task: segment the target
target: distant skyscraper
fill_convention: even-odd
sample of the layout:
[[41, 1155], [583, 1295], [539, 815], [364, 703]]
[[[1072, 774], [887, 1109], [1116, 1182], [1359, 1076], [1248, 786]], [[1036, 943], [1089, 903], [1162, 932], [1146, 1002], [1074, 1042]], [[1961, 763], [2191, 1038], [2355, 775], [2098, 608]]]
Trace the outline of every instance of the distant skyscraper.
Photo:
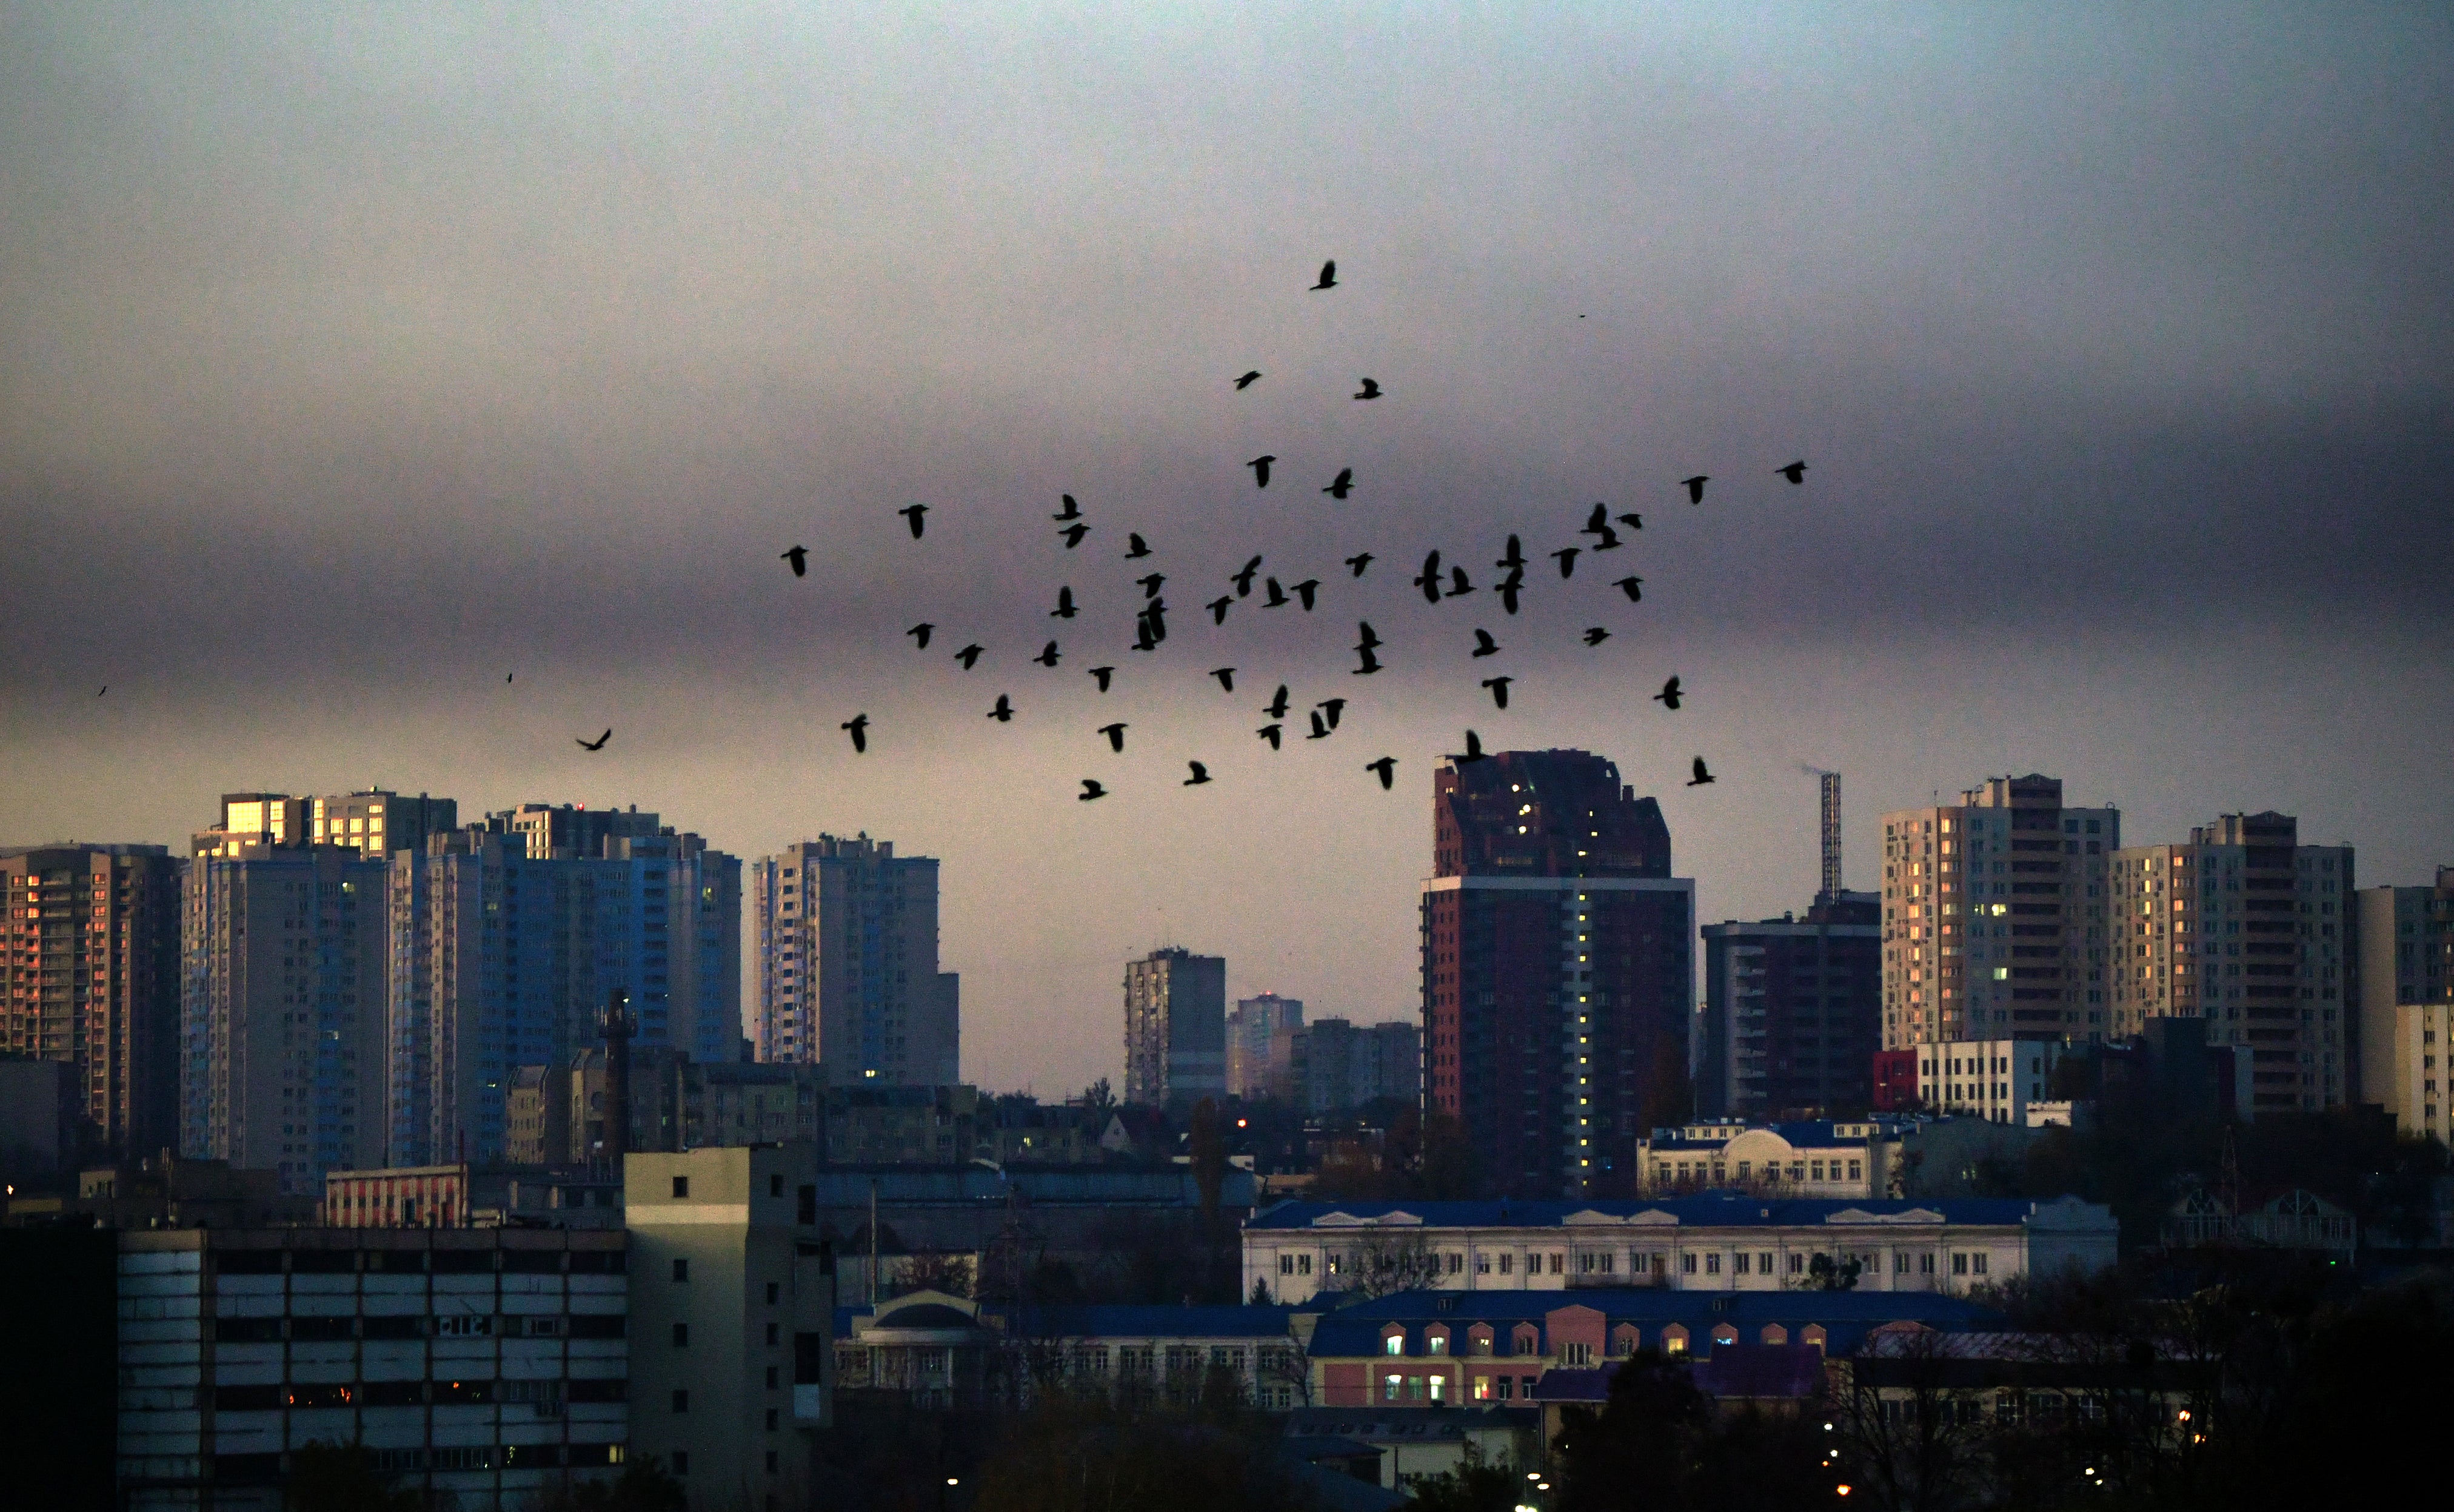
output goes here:
[[73, 1064], [79, 1118], [116, 1156], [142, 1157], [177, 1143], [179, 999], [179, 863], [163, 846], [137, 844], [64, 844], [0, 850], [0, 886], [8, 903], [0, 942], [0, 1053]]
[[1460, 1119], [1499, 1187], [1521, 1196], [1579, 1196], [1622, 1173], [1632, 1179], [1637, 1139], [1686, 1112], [1694, 927], [1693, 881], [1671, 877], [1670, 837], [1656, 801], [1621, 785], [1615, 764], [1584, 751], [1503, 752], [1484, 761], [1435, 772], [1435, 874], [1423, 891], [1423, 1067], [1427, 1107]]
[[1704, 926], [1706, 997], [1696, 1046], [1696, 1116], [1700, 1119], [1859, 1118], [1870, 1105], [1872, 1056], [1881, 1046], [1882, 956], [1880, 896], [1869, 893], [1820, 894], [1802, 920], [1790, 917]]
[[2131, 1037], [2161, 1017], [2203, 1018], [2206, 1043], [2248, 1048], [2254, 1111], [2259, 1113], [2337, 1106], [2347, 1101], [2352, 1076], [2349, 1009], [2357, 1002], [2353, 849], [2299, 845], [2293, 817], [2271, 813], [2227, 815], [2193, 830], [2189, 844], [2128, 847], [2113, 855], [2110, 882], [2117, 929], [2111, 988], [2114, 1031]]
[[[2454, 1039], [2421, 1038], [2436, 1031], [2454, 998], [2454, 867], [2439, 867], [2434, 887], [2373, 887], [2357, 893], [2358, 1084], [2353, 1099], [2384, 1104], [2407, 1132], [2447, 1139], [2454, 1094]], [[2398, 1070], [2398, 1053], [2406, 1038], [2415, 1052], [2407, 1076]], [[2398, 1011], [2433, 1006], [2435, 1018], [2424, 1026], [2416, 1014]]]
[[2064, 808], [2060, 779], [2033, 776], [1995, 778], [1963, 793], [1960, 803], [1884, 815], [1882, 1047], [2011, 1038], [2102, 1038], [2106, 1027], [2107, 857], [2121, 844], [2118, 810]]
[[1130, 1103], [1163, 1104], [1176, 1099], [1221, 1097], [1225, 1090], [1225, 963], [1222, 958], [1197, 956], [1172, 946], [1127, 964], [1124, 985], [1126, 1073], [1125, 1100]]
[[1841, 778], [1839, 772], [1822, 772], [1819, 774], [1820, 794], [1820, 894], [1836, 897], [1842, 892], [1842, 848]]
[[959, 1082], [959, 976], [939, 970], [938, 860], [895, 855], [892, 843], [862, 836], [851, 838], [824, 836], [754, 863], [752, 899], [756, 962], [755, 1054], [761, 1061], [824, 1063], [835, 1084], [945, 1085]]
[[658, 814], [641, 814], [636, 808], [591, 810], [581, 806], [529, 803], [489, 815], [487, 828], [520, 837], [533, 859], [595, 858], [605, 855], [607, 839], [654, 837], [662, 832]]
[[1330, 1018], [1291, 1029], [1281, 1036], [1288, 1061], [1280, 1082], [1295, 1106], [1311, 1115], [1345, 1112], [1378, 1100], [1418, 1101], [1420, 1095], [1420, 1031], [1417, 1024], [1397, 1020], [1358, 1027], [1342, 1018]]
[[225, 801], [225, 828], [199, 836], [185, 878], [182, 902], [180, 1069], [181, 1154], [277, 1172], [288, 1193], [319, 1193], [325, 1171], [384, 1164], [384, 1008], [387, 987], [386, 866], [351, 849], [304, 844], [303, 801], [255, 794]]
[[371, 858], [386, 858], [396, 851], [420, 848], [427, 835], [449, 833], [457, 827], [455, 800], [424, 796], [405, 796], [389, 791], [372, 789], [338, 796], [316, 796], [308, 800], [308, 839], [312, 843], [352, 847]]
[[1265, 992], [1255, 998], [1238, 1000], [1226, 1018], [1226, 1091], [1231, 1095], [1248, 1098], [1269, 1097], [1279, 1083], [1284, 1068], [1277, 1061], [1274, 1046], [1284, 1046], [1283, 1032], [1303, 1027], [1303, 1002]]
[[557, 835], [544, 824], [516, 824], [521, 816], [583, 812], [532, 805], [394, 853], [390, 865], [392, 959], [388, 1037], [388, 1120], [392, 1164], [501, 1159], [509, 1138], [507, 1096], [518, 1066], [561, 1065], [597, 1040], [597, 1017], [615, 989], [626, 993], [639, 1051], [675, 1049], [698, 1062], [739, 1058], [739, 862], [692, 835], [659, 825], [656, 814], [622, 813], [612, 825], [574, 826]]

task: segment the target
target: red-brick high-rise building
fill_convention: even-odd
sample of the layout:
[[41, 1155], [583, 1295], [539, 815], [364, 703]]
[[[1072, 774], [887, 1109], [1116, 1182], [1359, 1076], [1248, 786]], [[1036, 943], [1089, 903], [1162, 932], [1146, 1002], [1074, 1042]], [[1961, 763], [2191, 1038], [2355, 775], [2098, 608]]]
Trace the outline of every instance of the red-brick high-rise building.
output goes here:
[[1614, 762], [1583, 751], [1509, 752], [1435, 773], [1435, 874], [1424, 885], [1422, 911], [1425, 1106], [1459, 1120], [1492, 1188], [1520, 1197], [1578, 1197], [1634, 1180], [1635, 1141], [1653, 1127], [1686, 1118], [1695, 917], [1692, 880], [1672, 877], [1668, 830], [1656, 801], [1622, 785]]

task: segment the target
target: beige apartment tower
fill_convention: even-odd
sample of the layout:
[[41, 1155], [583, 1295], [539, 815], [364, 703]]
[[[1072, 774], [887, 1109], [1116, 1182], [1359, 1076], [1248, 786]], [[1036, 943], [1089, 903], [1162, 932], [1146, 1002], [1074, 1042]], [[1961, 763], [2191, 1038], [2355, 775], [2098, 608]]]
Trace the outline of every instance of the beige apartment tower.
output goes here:
[[2106, 866], [2121, 838], [2118, 809], [2064, 807], [2061, 780], [2034, 775], [1994, 778], [1962, 794], [1960, 803], [1885, 814], [1882, 914], [1883, 1046], [1888, 1050], [1952, 1041], [2015, 1038], [2102, 1039], [2106, 1032]]
[[827, 835], [757, 860], [751, 868], [756, 977], [755, 1056], [759, 1061], [822, 1063], [835, 1085], [909, 1086], [949, 1085], [959, 1081], [959, 977], [938, 969], [938, 860], [895, 855], [893, 844], [861, 835], [850, 839]]
[[2207, 1043], [2247, 1050], [2252, 1059], [2252, 1115], [2343, 1105], [2353, 1090], [2355, 931], [2352, 848], [2299, 845], [2293, 816], [2269, 813], [2227, 815], [2192, 830], [2189, 843], [2125, 848], [2113, 857], [2115, 952], [2111, 1002], [2115, 1033], [2134, 1036], [2153, 1018], [2203, 1018]]

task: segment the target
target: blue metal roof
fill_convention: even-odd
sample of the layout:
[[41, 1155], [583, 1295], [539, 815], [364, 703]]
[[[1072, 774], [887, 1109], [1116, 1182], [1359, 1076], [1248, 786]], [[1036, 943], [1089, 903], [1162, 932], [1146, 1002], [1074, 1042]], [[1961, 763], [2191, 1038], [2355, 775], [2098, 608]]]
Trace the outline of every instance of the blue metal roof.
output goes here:
[[[1616, 1220], [1649, 1213], [1666, 1214], [1682, 1226], [1797, 1226], [1825, 1223], [1833, 1215], [1850, 1210], [1886, 1217], [1916, 1211], [1939, 1212], [1950, 1225], [2017, 1225], [2028, 1218], [2038, 1203], [2024, 1199], [1798, 1199], [1756, 1197], [1730, 1191], [1713, 1191], [1698, 1195], [1644, 1200], [1506, 1200], [1407, 1202], [1351, 1202], [1286, 1201], [1254, 1215], [1245, 1225], [1247, 1230], [1311, 1230], [1317, 1220], [1334, 1214], [1375, 1220], [1396, 1213], [1414, 1216], [1424, 1229], [1515, 1227], [1561, 1227], [1570, 1215], [1592, 1213]], [[1321, 1232], [1338, 1232], [1336, 1224]]]

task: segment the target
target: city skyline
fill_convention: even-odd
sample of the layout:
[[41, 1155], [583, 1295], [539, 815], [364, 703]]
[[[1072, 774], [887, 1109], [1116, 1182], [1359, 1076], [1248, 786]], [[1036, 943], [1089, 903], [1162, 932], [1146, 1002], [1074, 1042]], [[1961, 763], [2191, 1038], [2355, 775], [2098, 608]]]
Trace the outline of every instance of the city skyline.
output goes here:
[[[1848, 887], [1875, 887], [1881, 816], [1997, 775], [2057, 774], [2076, 805], [2120, 807], [2128, 843], [2179, 844], [2212, 813], [2292, 813], [2309, 843], [2354, 843], [2363, 883], [2426, 883], [2454, 820], [2442, 775], [2454, 603], [2424, 545], [2440, 533], [2449, 286], [2449, 32], [2442, 16], [1930, 17], [1921, 25], [1696, 8], [1599, 17], [1539, 8], [1505, 24], [1280, 11], [1085, 28], [1031, 12], [879, 31], [822, 17], [603, 18], [589, 38], [452, 9], [332, 24], [280, 10], [168, 18], [135, 35], [95, 11], [23, 10], [0, 68], [0, 124], [23, 149], [0, 182], [1, 512], [0, 840], [181, 844], [213, 793], [433, 792], [478, 813], [540, 798], [651, 808], [742, 857], [861, 830], [943, 861], [944, 967], [965, 977], [965, 1076], [1053, 1096], [1114, 1076], [1116, 964], [1171, 941], [1226, 958], [1233, 996], [1273, 989], [1361, 1022], [1408, 1012], [1433, 768], [1472, 726], [1489, 748], [1593, 750], [1660, 803], [1703, 919], [1776, 917], [1814, 891], [1817, 767], [1849, 774]], [[1438, 546], [1483, 575], [1510, 531], [1551, 551], [1596, 499], [1646, 519], [1627, 543], [1641, 604], [1528, 594], [1524, 615], [1409, 601], [1412, 560]], [[1245, 613], [1216, 631], [1194, 609], [1255, 549], [1323, 582], [1320, 612]], [[1156, 655], [1125, 653], [1125, 532], [1147, 534], [1178, 615]], [[1334, 738], [1272, 753], [1251, 732], [1275, 683], [1354, 700]], [[977, 675], [903, 638], [924, 617], [991, 647]], [[1350, 677], [1343, 633], [1363, 616], [1390, 639], [1383, 675]], [[1079, 673], [1096, 620], [1121, 668], [1107, 704]], [[1070, 492], [1095, 533], [1069, 555], [1045, 524]], [[1082, 600], [1082, 629], [1048, 617], [1060, 581]], [[874, 720], [865, 758], [835, 732], [857, 710]], [[1676, 715], [1647, 699], [1674, 673], [1691, 692]], [[934, 506], [919, 554], [895, 510]], [[1507, 647], [1494, 664], [1465, 659], [1478, 626]], [[1516, 677], [1506, 712], [1477, 686], [1493, 669]], [[1053, 633], [1069, 641], [1059, 670], [1025, 660]], [[1361, 548], [1382, 558], [1356, 584], [1336, 564]], [[1282, 457], [1266, 494], [1241, 464]], [[1314, 492], [1351, 465], [1352, 499]], [[1388, 794], [1360, 767], [1398, 756]]]

